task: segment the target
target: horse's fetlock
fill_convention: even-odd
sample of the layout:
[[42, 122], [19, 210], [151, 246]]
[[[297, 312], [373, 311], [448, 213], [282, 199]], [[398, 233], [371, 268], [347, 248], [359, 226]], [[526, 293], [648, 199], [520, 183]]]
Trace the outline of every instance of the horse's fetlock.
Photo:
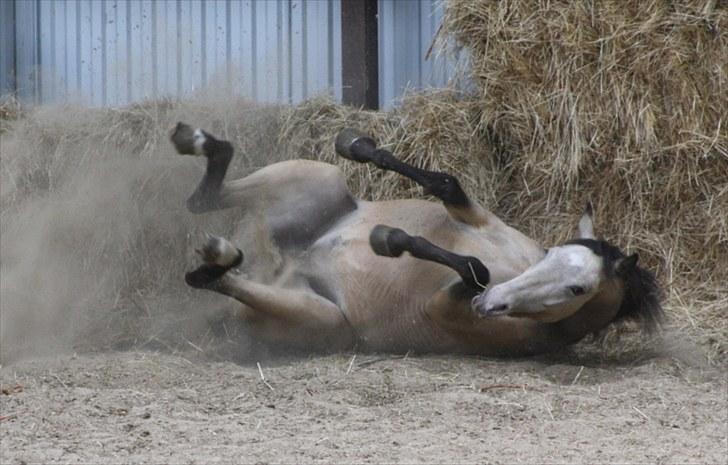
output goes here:
[[191, 287], [198, 289], [207, 289], [226, 272], [226, 269], [217, 265], [203, 264], [195, 270], [185, 274], [185, 282]]
[[456, 177], [445, 173], [432, 173], [430, 179], [423, 185], [425, 193], [432, 195], [442, 200], [444, 203], [456, 206], [461, 206], [465, 207], [470, 205], [469, 199], [461, 187]]
[[391, 156], [389, 152], [379, 149], [378, 149], [373, 152], [371, 156], [371, 160], [375, 165], [381, 169], [388, 170], [392, 169], [392, 164], [388, 161]]

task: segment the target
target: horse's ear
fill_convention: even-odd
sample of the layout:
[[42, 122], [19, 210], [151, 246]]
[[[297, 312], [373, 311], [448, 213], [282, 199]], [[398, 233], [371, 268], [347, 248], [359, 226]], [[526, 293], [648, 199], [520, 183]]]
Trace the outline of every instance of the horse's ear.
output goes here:
[[639, 257], [637, 253], [619, 259], [615, 261], [614, 266], [614, 271], [617, 276], [624, 277], [632, 270], [636, 267]]
[[591, 202], [587, 202], [585, 210], [582, 216], [579, 221], [578, 225], [577, 238], [582, 239], [595, 239], [593, 219], [593, 207]]

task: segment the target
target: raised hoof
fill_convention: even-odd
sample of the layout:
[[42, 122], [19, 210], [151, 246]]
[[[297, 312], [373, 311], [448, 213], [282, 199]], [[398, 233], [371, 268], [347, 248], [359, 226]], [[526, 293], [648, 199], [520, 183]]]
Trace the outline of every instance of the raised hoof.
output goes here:
[[221, 237], [205, 233], [206, 238], [206, 242], [201, 248], [196, 250], [206, 264], [221, 266], [227, 269], [239, 266], [243, 261], [243, 253], [227, 240]]
[[371, 161], [371, 156], [376, 149], [376, 144], [373, 139], [362, 132], [352, 128], [346, 128], [340, 132], [335, 141], [335, 149], [338, 155], [349, 160], [361, 163], [365, 163]]
[[205, 233], [206, 241], [200, 249], [195, 250], [201, 257], [204, 263], [195, 270], [185, 274], [185, 282], [190, 286], [194, 288], [207, 289], [215, 281], [221, 277], [228, 271], [241, 265], [243, 261], [243, 253], [228, 241], [221, 237]]
[[171, 134], [170, 139], [179, 154], [188, 155], [192, 155], [196, 154], [194, 143], [195, 139], [194, 135], [195, 131], [192, 127], [182, 122], [178, 122]]
[[377, 225], [372, 230], [369, 238], [370, 246], [376, 255], [390, 257], [400, 257], [404, 251], [402, 245], [398, 243], [399, 241], [394, 240], [398, 234], [406, 234], [402, 230], [383, 225]]
[[466, 262], [467, 270], [466, 275], [468, 278], [463, 280], [473, 289], [482, 292], [490, 282], [490, 274], [488, 268], [478, 259], [474, 257], [466, 257]]

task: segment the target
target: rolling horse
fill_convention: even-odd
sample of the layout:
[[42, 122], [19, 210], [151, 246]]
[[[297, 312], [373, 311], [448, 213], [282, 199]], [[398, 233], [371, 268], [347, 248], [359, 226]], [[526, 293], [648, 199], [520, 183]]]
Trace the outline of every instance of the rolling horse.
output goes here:
[[566, 243], [547, 248], [510, 226], [466, 194], [453, 175], [425, 170], [403, 163], [386, 150], [378, 149], [373, 139], [353, 129], [344, 129], [334, 143], [339, 156], [408, 177], [442, 202], [408, 199], [385, 201], [365, 201], [354, 197], [347, 187], [342, 171], [333, 164], [306, 160], [291, 160], [268, 165], [239, 180], [224, 179], [234, 151], [232, 144], [180, 122], [170, 136], [178, 153], [206, 157], [206, 173], [186, 204], [193, 214], [238, 207], [245, 211], [262, 211], [266, 230], [284, 261], [274, 282], [258, 282], [239, 272], [245, 254], [227, 239], [209, 235], [198, 251], [203, 263], [184, 277], [188, 285], [226, 295], [239, 303], [237, 314], [263, 342], [294, 348], [334, 351], [356, 348], [365, 351], [451, 353], [516, 356], [544, 353], [567, 346], [622, 319], [639, 320], [648, 330], [658, 327], [663, 314], [655, 275], [638, 265], [638, 254], [625, 255], [618, 247], [595, 237], [591, 204], [578, 222], [576, 237]]

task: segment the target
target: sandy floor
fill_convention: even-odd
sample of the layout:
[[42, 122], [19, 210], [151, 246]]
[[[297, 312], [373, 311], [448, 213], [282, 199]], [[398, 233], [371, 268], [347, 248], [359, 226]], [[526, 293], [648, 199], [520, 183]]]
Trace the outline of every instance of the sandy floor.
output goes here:
[[310, 463], [320, 461], [334, 463], [474, 463], [728, 463], [728, 386], [725, 374], [714, 368], [690, 366], [671, 357], [602, 362], [574, 355], [550, 359], [505, 361], [457, 357], [402, 357], [353, 354], [279, 359], [244, 365], [199, 359], [194, 353], [173, 355], [150, 352], [111, 352], [20, 362], [2, 368], [0, 406], [3, 463]]

